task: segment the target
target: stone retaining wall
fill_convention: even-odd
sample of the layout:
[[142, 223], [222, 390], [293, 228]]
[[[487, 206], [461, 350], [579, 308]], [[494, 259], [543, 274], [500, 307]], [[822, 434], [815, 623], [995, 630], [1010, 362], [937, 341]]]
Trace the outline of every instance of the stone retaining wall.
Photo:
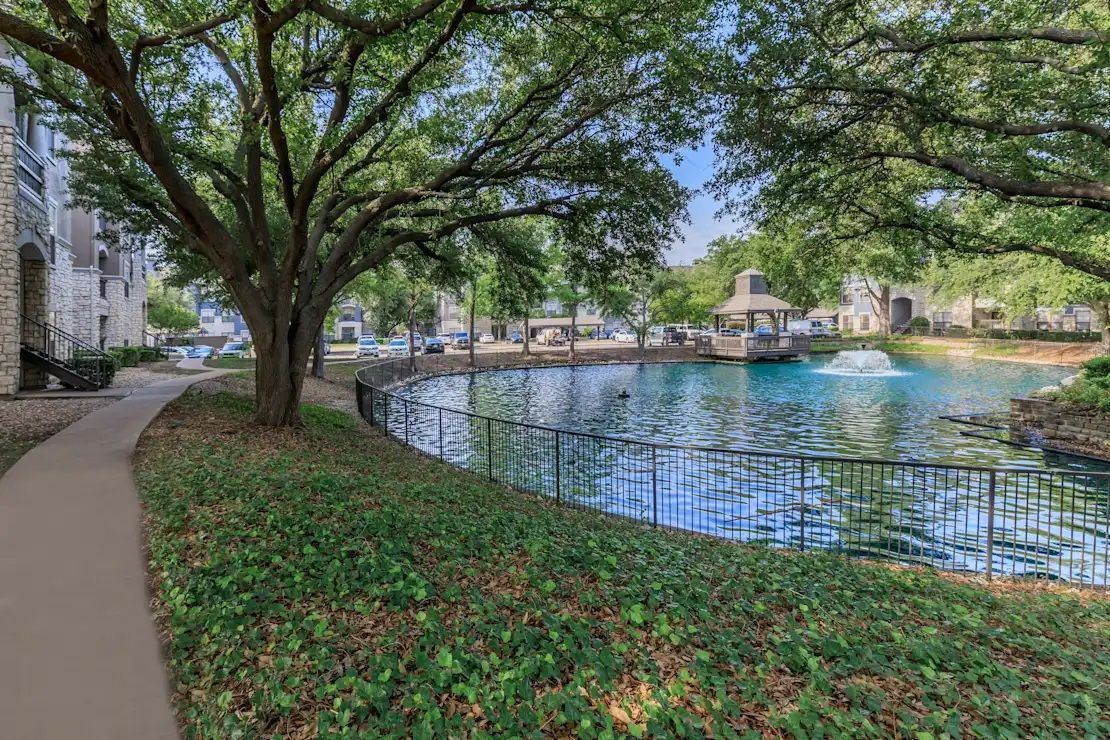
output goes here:
[[1049, 400], [1020, 398], [1011, 399], [1010, 425], [1017, 429], [1031, 428], [1043, 434], [1046, 439], [1081, 447], [1092, 448], [1103, 452], [1110, 451], [1110, 415], [1084, 411]]

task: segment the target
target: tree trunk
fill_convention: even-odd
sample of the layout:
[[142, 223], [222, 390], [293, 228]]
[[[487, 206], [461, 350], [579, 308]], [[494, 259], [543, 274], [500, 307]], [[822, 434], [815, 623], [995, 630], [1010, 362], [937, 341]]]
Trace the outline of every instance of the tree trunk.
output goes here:
[[1104, 354], [1110, 354], [1110, 300], [1105, 301], [1091, 301], [1090, 305], [1098, 317], [1101, 325], [1102, 350]]
[[307, 362], [307, 346], [296, 352], [285, 335], [279, 335], [276, 341], [266, 344], [256, 344], [255, 397], [256, 406], [255, 417], [256, 423], [267, 426], [294, 426], [300, 423], [299, 408]]
[[475, 366], [475, 345], [477, 341], [475, 334], [475, 325], [476, 321], [475, 317], [476, 309], [476, 291], [477, 287], [476, 282], [472, 284], [470, 305], [469, 308], [469, 341], [468, 345], [469, 363], [470, 368]]
[[571, 360], [574, 360], [576, 356], [576, 329], [577, 305], [572, 310], [569, 344], [569, 356]]
[[523, 341], [522, 356], [526, 357], [530, 355], [530, 339], [529, 335], [530, 331], [529, 322], [529, 318], [525, 317], [523, 321]]
[[976, 318], [975, 313], [977, 297], [976, 293], [972, 292], [970, 295], [970, 312], [969, 329], [976, 329]]
[[410, 372], [414, 374], [416, 370], [415, 349], [415, 314], [416, 300], [415, 297], [410, 305], [409, 320], [409, 358]]
[[315, 349], [313, 356], [312, 371], [314, 376], [321, 379], [325, 378], [325, 344], [323, 326], [316, 334]]
[[870, 302], [876, 319], [876, 327], [880, 335], [885, 336], [890, 334], [890, 285], [880, 285], [878, 294], [872, 290], [869, 282], [866, 282]]

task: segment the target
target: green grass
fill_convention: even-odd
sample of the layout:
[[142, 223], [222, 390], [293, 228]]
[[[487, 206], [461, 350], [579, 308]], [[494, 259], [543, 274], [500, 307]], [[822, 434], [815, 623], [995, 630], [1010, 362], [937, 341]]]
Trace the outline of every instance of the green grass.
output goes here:
[[994, 592], [927, 571], [893, 569], [831, 556], [780, 552], [641, 528], [507, 491], [406, 450], [338, 411], [306, 406], [303, 431], [263, 431], [249, 424], [250, 401], [226, 394], [185, 396], [144, 435], [137, 461], [138, 480], [148, 517], [149, 555], [181, 716], [191, 737], [247, 737], [333, 733], [350, 736], [714, 735], [875, 736], [1107, 736], [1110, 730], [1109, 602], [1051, 589], [999, 588]]
[[883, 339], [867, 337], [857, 339], [825, 340], [813, 342], [810, 349], [814, 353], [827, 353], [860, 349], [861, 344], [866, 343], [872, 348], [888, 352], [905, 353], [944, 354], [951, 348], [941, 344], [934, 344], [917, 341], [909, 338], [901, 339]]
[[974, 350], [974, 355], [984, 357], [1007, 357], [1016, 355], [1021, 353], [1022, 349], [1022, 345], [1015, 343], [998, 343], [994, 344], [977, 345]]
[[205, 367], [210, 367], [224, 369], [253, 369], [255, 366], [255, 360], [251, 358], [221, 357], [212, 357], [204, 361]]

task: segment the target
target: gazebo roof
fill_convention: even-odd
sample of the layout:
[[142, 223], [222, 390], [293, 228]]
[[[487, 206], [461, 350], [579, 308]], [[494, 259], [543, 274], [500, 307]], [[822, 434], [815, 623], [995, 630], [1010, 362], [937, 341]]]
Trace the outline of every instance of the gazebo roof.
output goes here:
[[801, 311], [785, 301], [769, 294], [763, 273], [754, 269], [749, 269], [735, 276], [735, 291], [734, 295], [713, 309], [712, 313], [716, 315], [726, 315], [767, 312]]

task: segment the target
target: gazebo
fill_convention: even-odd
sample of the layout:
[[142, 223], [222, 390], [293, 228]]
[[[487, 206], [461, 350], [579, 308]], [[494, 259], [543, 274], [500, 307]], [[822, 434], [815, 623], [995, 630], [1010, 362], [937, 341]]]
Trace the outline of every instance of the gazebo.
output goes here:
[[[713, 309], [716, 326], [720, 330], [722, 320], [743, 320], [745, 336], [699, 336], [695, 343], [697, 355], [728, 359], [748, 360], [765, 359], [795, 359], [810, 352], [809, 336], [791, 334], [783, 331], [790, 317], [803, 315], [802, 310], [769, 293], [763, 273], [755, 269], [749, 269], [735, 276], [735, 294]], [[770, 319], [772, 327], [771, 334], [755, 336], [755, 320], [763, 315]]]
[[735, 276], [735, 288], [734, 295], [712, 309], [718, 330], [723, 319], [743, 319], [745, 332], [754, 332], [754, 321], [757, 317], [766, 316], [771, 322], [774, 334], [779, 334], [780, 324], [784, 327], [787, 320], [792, 316], [801, 316], [804, 312], [781, 299], [769, 294], [764, 274], [758, 270], [751, 268]]

